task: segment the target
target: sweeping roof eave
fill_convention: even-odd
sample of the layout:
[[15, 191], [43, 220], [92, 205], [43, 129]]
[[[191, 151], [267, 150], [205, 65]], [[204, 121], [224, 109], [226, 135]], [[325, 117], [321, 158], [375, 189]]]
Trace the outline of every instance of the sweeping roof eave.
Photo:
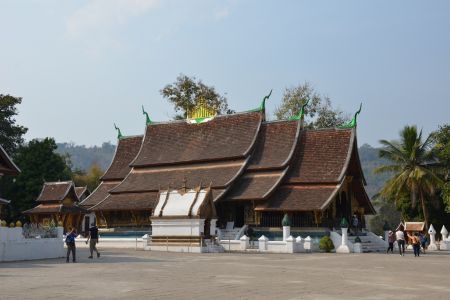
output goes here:
[[[18, 175], [21, 171], [9, 156], [0, 144], [0, 174], [9, 175]], [[2, 161], [4, 166], [2, 168]]]

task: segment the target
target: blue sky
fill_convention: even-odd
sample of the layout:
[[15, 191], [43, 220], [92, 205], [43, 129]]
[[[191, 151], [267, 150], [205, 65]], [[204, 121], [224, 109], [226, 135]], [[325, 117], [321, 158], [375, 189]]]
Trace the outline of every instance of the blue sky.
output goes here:
[[159, 91], [165, 84], [173, 82], [180, 73], [195, 76], [227, 96], [230, 107], [238, 111], [258, 107], [262, 97], [271, 89], [275, 90], [267, 106], [271, 115], [280, 101], [284, 88], [308, 81], [319, 92], [330, 97], [334, 106], [352, 114], [363, 100], [363, 111], [359, 119], [358, 134], [359, 143], [377, 145], [379, 139], [394, 139], [405, 124], [416, 124], [427, 133], [450, 120], [450, 1], [206, 1], [147, 0], [37, 1], [0, 0], [0, 93], [23, 97], [18, 122], [30, 128], [26, 139], [50, 136], [61, 142], [92, 145], [115, 140], [114, 121], [120, 126], [124, 134], [143, 134], [145, 120], [140, 109], [143, 103], [153, 120], [169, 120], [174, 113], [172, 106], [161, 97]]

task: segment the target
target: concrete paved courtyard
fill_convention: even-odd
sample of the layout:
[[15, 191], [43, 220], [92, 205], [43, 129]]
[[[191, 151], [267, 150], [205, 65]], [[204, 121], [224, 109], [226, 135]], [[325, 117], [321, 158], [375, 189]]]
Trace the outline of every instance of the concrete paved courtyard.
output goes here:
[[410, 252], [406, 256], [379, 254], [357, 254], [347, 255], [325, 254], [299, 254], [289, 255], [267, 254], [187, 254], [163, 253], [113, 249], [103, 252], [101, 259], [87, 260], [88, 252], [80, 248], [78, 264], [66, 264], [64, 259], [59, 259], [6, 263], [0, 263], [0, 299], [193, 299], [424, 299], [450, 299], [450, 253], [432, 253], [416, 259]]

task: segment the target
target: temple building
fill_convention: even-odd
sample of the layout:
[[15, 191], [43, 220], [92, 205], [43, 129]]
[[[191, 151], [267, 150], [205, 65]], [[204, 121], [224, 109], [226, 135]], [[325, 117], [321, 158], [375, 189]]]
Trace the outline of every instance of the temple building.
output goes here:
[[308, 129], [303, 126], [304, 106], [299, 114], [289, 120], [277, 121], [267, 121], [265, 117], [265, 97], [259, 109], [227, 115], [216, 115], [201, 107], [185, 120], [156, 123], [148, 118], [144, 137], [122, 137], [119, 130], [119, 142], [115, 156], [99, 187], [81, 205], [96, 214], [99, 225], [106, 227], [135, 226], [151, 226], [151, 218], [162, 192], [182, 188], [190, 190], [208, 187], [216, 210], [218, 227], [224, 227], [231, 222], [237, 227], [248, 225], [263, 229], [280, 228], [283, 215], [289, 213], [293, 228], [333, 228], [344, 216], [349, 220], [355, 213], [364, 224], [364, 216], [376, 213], [365, 191], [365, 181], [358, 153], [356, 130], [356, 113], [352, 121], [340, 128]]
[[86, 215], [83, 227], [84, 232], [88, 228], [90, 224], [96, 222], [99, 227], [109, 227], [107, 228], [150, 226], [150, 217], [152, 206], [146, 205], [145, 201], [134, 203], [131, 201], [125, 205], [116, 205], [109, 200], [106, 202], [103, 201], [110, 196], [109, 191], [116, 187], [127, 176], [131, 169], [130, 164], [139, 151], [142, 141], [142, 136], [122, 136], [119, 129], [118, 144], [114, 157], [109, 167], [102, 177], [100, 185], [85, 199], [80, 204], [80, 206], [90, 211], [90, 214]]
[[[16, 166], [12, 160], [1, 146], [0, 147], [0, 177], [4, 175], [10, 175], [14, 176], [19, 174], [20, 173], [20, 169]], [[10, 203], [10, 200], [8, 200], [1, 198], [1, 190], [0, 193], [0, 218], [1, 216], [2, 208]]]
[[36, 201], [39, 204], [33, 208], [23, 212], [30, 217], [31, 222], [41, 224], [47, 227], [52, 221], [55, 225], [61, 223], [65, 231], [74, 228], [80, 230], [81, 221], [83, 216], [86, 212], [86, 210], [78, 206], [79, 200], [74, 183], [71, 181], [64, 181], [60, 182], [48, 182], [44, 183], [43, 187]]

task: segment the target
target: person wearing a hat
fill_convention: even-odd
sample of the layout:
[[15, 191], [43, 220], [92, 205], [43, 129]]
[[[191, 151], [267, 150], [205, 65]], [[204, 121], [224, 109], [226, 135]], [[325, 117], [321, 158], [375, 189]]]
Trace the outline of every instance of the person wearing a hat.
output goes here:
[[394, 232], [391, 229], [388, 234], [388, 244], [389, 244], [388, 248], [386, 252], [387, 254], [389, 251], [390, 250], [392, 254], [393, 252], [394, 243], [396, 239]]

